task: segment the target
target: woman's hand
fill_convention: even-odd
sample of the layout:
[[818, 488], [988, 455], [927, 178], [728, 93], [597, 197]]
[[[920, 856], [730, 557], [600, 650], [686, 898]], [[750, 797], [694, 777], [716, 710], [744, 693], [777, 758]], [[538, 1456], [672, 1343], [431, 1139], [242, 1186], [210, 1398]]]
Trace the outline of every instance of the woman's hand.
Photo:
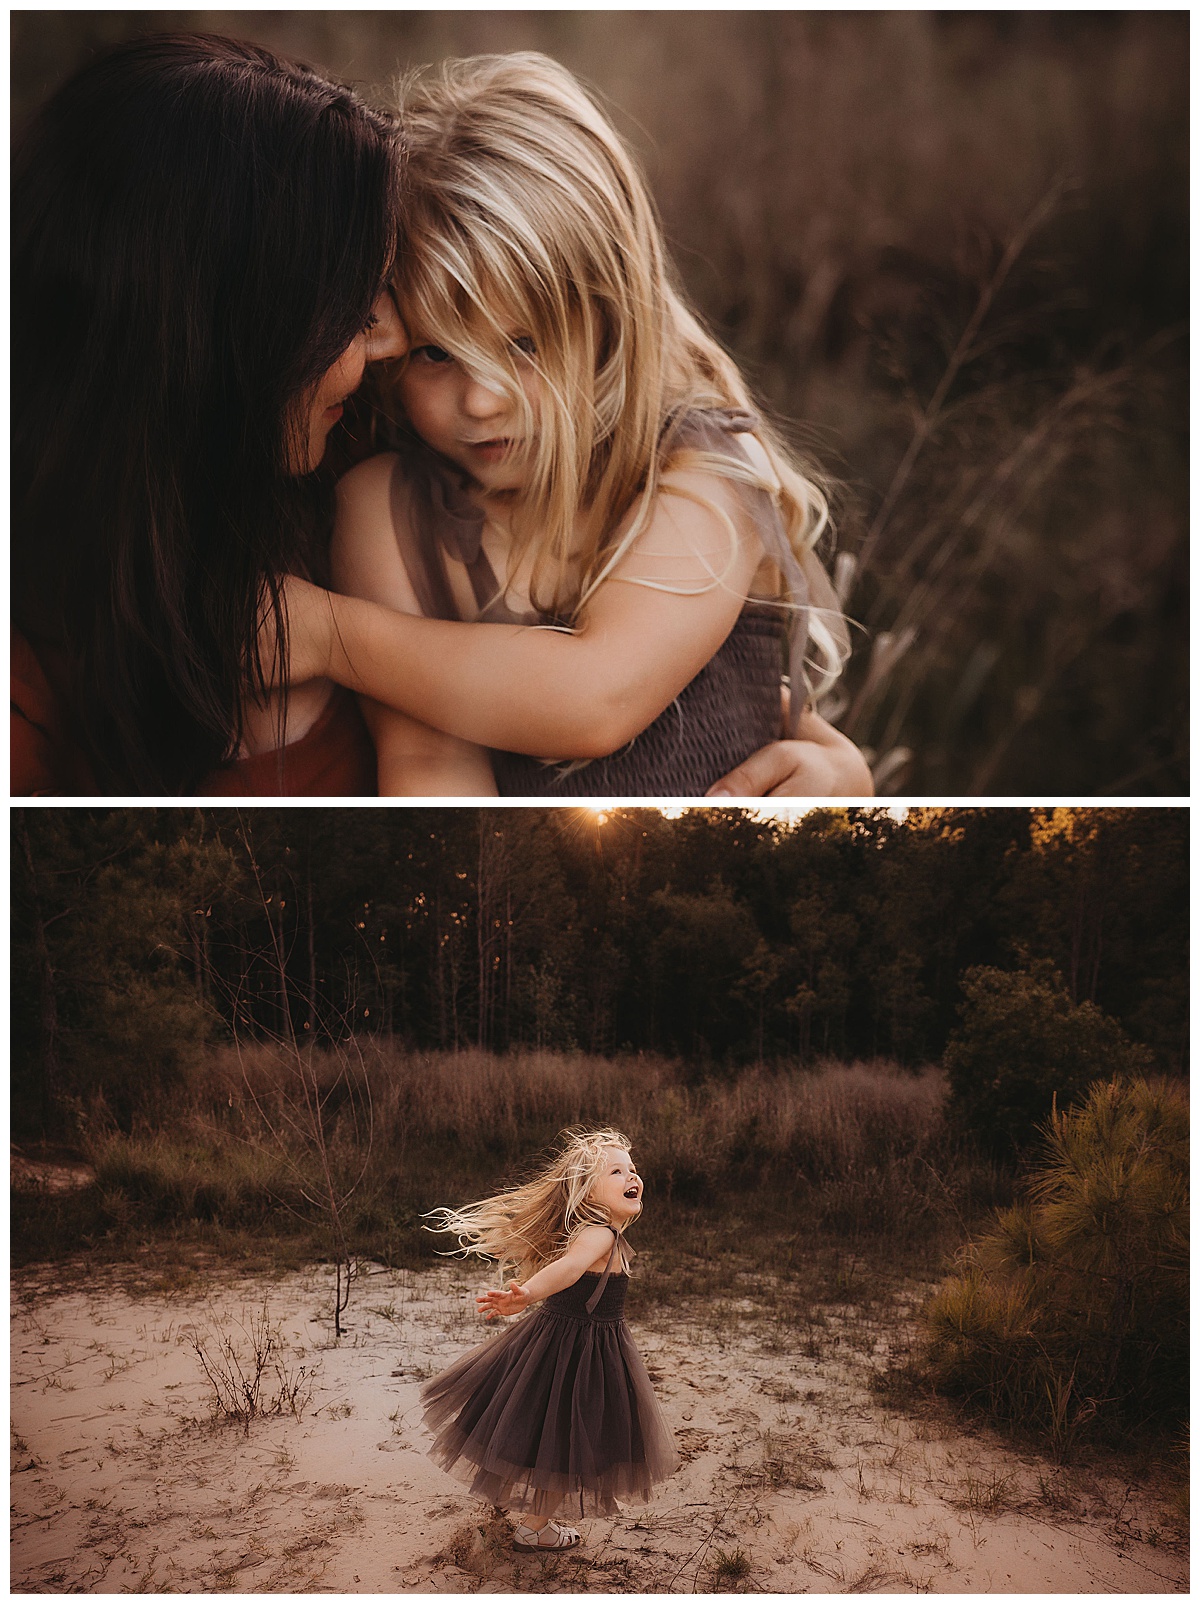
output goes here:
[[278, 655], [274, 614], [264, 600], [259, 629], [260, 659], [271, 689], [279, 688], [285, 681], [290, 687], [329, 676], [336, 633], [333, 595], [328, 591], [301, 578], [289, 575], [280, 582], [281, 602], [287, 618], [287, 658], [285, 671]]
[[507, 1291], [489, 1291], [477, 1297], [477, 1305], [488, 1320], [497, 1315], [506, 1316], [515, 1315], [525, 1309], [533, 1301], [518, 1282], [512, 1280]]
[[822, 796], [871, 797], [874, 793], [872, 777], [863, 756], [852, 741], [813, 712], [803, 713], [796, 739], [778, 741], [764, 747], [715, 784], [706, 794], [711, 797]]

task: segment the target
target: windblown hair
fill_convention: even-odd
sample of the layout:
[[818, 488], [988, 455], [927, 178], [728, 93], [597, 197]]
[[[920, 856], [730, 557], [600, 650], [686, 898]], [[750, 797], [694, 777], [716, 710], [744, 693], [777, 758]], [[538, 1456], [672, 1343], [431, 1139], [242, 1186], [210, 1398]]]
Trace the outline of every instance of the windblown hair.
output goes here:
[[12, 186], [13, 518], [13, 610], [18, 628], [51, 646], [65, 666], [71, 710], [101, 786], [110, 792], [179, 793], [238, 748], [247, 696], [265, 687], [256, 645], [260, 613], [270, 609], [286, 650], [277, 581], [287, 571], [319, 575], [329, 509], [319, 475], [296, 473], [307, 457], [307, 402], [317, 382], [364, 327], [395, 255], [398, 156], [392, 122], [341, 87], [253, 45], [211, 36], [160, 34], [121, 44], [90, 60], [43, 105], [18, 143]]
[[476, 1255], [500, 1262], [502, 1277], [524, 1281], [540, 1267], [563, 1254], [580, 1230], [589, 1225], [612, 1225], [606, 1209], [590, 1200], [590, 1191], [605, 1169], [605, 1149], [631, 1147], [628, 1138], [613, 1129], [570, 1128], [561, 1133], [561, 1149], [533, 1178], [519, 1186], [459, 1209], [437, 1209], [428, 1216], [434, 1223], [426, 1229], [457, 1235], [460, 1256]]
[[[663, 474], [670, 468], [703, 467], [772, 493], [808, 582], [809, 636], [817, 692], [835, 679], [848, 653], [844, 619], [814, 548], [829, 524], [826, 499], [765, 420], [754, 430], [769, 459], [773, 482], [723, 456], [671, 447], [670, 421], [692, 409], [755, 409], [735, 363], [703, 329], [676, 283], [652, 200], [637, 164], [602, 111], [565, 68], [538, 53], [453, 60], [409, 79], [399, 88], [399, 121], [406, 149], [406, 201], [396, 283], [401, 310], [425, 342], [439, 344], [477, 378], [515, 400], [529, 447], [527, 482], [513, 509], [512, 572], [532, 552], [531, 601], [546, 616], [571, 624], [648, 522]], [[536, 425], [520, 383], [513, 331], [534, 343], [543, 397]], [[569, 560], [581, 514], [587, 531], [582, 562]], [[380, 397], [401, 412], [398, 396]]]

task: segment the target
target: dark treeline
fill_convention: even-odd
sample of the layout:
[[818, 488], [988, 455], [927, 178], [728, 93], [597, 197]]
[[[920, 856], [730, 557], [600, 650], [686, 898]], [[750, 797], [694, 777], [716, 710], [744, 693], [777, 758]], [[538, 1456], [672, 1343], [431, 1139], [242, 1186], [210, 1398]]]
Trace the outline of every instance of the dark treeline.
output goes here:
[[789, 826], [734, 810], [694, 810], [672, 820], [653, 810], [328, 809], [25, 810], [13, 812], [13, 1085], [16, 1134], [54, 1133], [100, 1094], [123, 1123], [186, 1067], [205, 1040], [380, 1034], [410, 1048], [545, 1048], [673, 1054], [703, 1072], [736, 1062], [888, 1056], [913, 1065], [939, 1057], [956, 1017], [963, 972], [982, 963], [1014, 970], [1050, 959], [1075, 1001], [1093, 1000], [1172, 1072], [1182, 1068], [1186, 1038], [1186, 813], [1173, 809], [913, 809], [902, 822], [883, 810], [816, 809]]

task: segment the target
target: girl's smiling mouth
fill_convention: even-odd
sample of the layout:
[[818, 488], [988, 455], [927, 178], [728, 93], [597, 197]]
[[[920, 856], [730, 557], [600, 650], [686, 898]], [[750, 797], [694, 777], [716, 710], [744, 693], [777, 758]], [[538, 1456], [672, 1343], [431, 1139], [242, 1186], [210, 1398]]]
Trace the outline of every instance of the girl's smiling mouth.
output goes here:
[[480, 441], [472, 441], [464, 442], [468, 450], [481, 456], [486, 460], [499, 460], [512, 449], [514, 442], [508, 438], [496, 438]]

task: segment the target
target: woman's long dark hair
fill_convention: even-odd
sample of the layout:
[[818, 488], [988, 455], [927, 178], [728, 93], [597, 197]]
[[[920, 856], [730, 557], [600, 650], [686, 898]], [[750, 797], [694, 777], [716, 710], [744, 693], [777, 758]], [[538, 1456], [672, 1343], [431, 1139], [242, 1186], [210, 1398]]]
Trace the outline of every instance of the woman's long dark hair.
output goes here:
[[264, 595], [278, 615], [277, 578], [288, 571], [319, 574], [320, 477], [291, 472], [309, 437], [304, 398], [365, 325], [394, 251], [397, 151], [391, 123], [347, 91], [254, 45], [208, 36], [157, 35], [118, 46], [87, 64], [46, 103], [18, 143], [13, 176], [13, 594], [16, 625], [56, 649], [67, 666], [73, 711], [102, 790], [144, 794], [185, 792], [237, 747], [247, 686], [258, 681], [257, 623]]

